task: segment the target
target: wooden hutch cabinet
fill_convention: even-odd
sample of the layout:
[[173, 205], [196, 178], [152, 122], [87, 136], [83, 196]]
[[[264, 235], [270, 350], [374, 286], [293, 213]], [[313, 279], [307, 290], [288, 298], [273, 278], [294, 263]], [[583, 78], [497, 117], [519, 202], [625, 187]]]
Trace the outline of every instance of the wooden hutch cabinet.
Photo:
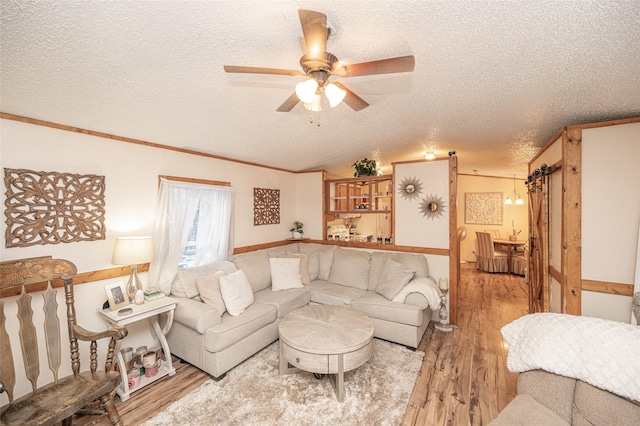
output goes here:
[[[326, 208], [325, 215], [326, 225], [332, 221], [339, 219], [361, 218], [365, 215], [370, 215], [374, 214], [381, 215], [385, 222], [390, 223], [393, 212], [393, 195], [394, 189], [392, 175], [383, 175], [379, 176], [364, 176], [356, 178], [325, 180], [325, 204]], [[369, 228], [365, 236], [372, 236], [373, 243], [379, 237], [391, 238], [391, 229], [383, 230], [379, 226], [376, 230]], [[359, 222], [379, 222], [374, 217]]]

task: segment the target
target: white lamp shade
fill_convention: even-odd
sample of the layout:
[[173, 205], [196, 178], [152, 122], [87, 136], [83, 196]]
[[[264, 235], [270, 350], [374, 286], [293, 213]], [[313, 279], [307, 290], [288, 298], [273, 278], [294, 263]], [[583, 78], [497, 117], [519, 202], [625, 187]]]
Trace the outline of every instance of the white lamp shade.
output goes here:
[[117, 237], [115, 245], [112, 260], [112, 264], [117, 265], [136, 265], [150, 262], [154, 260], [154, 249], [152, 237], [146, 236], [140, 236], [136, 237]]
[[320, 94], [316, 94], [311, 98], [313, 99], [309, 102], [304, 103], [304, 107], [309, 110], [313, 112], [319, 112], [322, 110], [321, 105], [321, 100], [322, 102], [321, 96]]
[[325, 93], [329, 101], [331, 107], [335, 107], [343, 100], [346, 95], [346, 91], [340, 88], [336, 85], [330, 82], [325, 88]]
[[313, 98], [316, 93], [318, 86], [317, 82], [312, 79], [308, 79], [307, 81], [301, 82], [296, 85], [296, 94], [300, 100], [304, 103], [308, 103], [312, 102]]

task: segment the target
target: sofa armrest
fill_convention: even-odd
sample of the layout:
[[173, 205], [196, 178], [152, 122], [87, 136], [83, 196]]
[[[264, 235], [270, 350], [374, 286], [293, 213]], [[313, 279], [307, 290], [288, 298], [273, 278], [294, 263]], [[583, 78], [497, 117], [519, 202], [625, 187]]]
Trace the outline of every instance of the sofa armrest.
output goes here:
[[407, 295], [406, 300], [402, 303], [406, 304], [413, 305], [420, 307], [421, 311], [429, 307], [429, 303], [425, 296], [420, 293], [415, 292]]
[[176, 298], [175, 299], [177, 303], [174, 316], [174, 320], [202, 334], [210, 327], [221, 322], [222, 313], [213, 307], [203, 302], [187, 298]]
[[432, 278], [426, 277], [415, 277], [400, 291], [393, 300], [395, 302], [399, 302], [418, 306], [422, 309], [430, 308], [433, 310], [438, 309], [440, 302], [440, 291]]

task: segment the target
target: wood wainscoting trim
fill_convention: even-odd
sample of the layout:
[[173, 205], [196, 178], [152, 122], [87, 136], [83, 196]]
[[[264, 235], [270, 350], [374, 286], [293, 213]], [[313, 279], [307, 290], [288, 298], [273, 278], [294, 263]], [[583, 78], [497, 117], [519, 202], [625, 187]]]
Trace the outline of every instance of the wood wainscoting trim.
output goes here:
[[582, 279], [582, 290], [603, 293], [622, 295], [632, 297], [633, 293], [634, 285], [630, 284], [617, 283], [601, 281], [591, 280], [586, 280]]
[[[131, 274], [131, 266], [121, 266], [102, 270], [79, 273], [73, 278], [73, 284], [75, 285], [108, 279], [123, 276], [127, 276]], [[47, 286], [47, 282], [41, 282], [25, 286], [27, 293], [46, 290]], [[11, 289], [2, 289], [0, 292], [0, 298], [16, 296], [20, 294], [19, 288], [13, 288]], [[53, 288], [63, 287], [64, 283], [61, 279], [53, 279], [52, 284]], [[138, 272], [147, 272], [149, 269], [149, 263], [148, 263], [138, 265]]]

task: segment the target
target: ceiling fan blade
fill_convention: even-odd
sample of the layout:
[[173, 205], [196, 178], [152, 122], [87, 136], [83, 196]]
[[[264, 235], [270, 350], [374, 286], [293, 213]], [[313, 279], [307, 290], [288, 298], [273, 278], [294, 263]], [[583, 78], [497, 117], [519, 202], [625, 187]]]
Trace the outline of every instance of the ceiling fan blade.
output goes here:
[[334, 63], [331, 74], [343, 77], [349, 77], [369, 75], [394, 73], [407, 72], [413, 71], [415, 67], [415, 57], [412, 55], [385, 59], [348, 65], [344, 65], [339, 62]]
[[288, 112], [292, 110], [297, 104], [299, 101], [299, 99], [295, 91], [294, 91], [292, 95], [276, 110], [279, 112]]
[[326, 51], [326, 44], [329, 34], [326, 15], [312, 10], [299, 9], [298, 12], [307, 49], [307, 54], [311, 59], [321, 57]]
[[355, 111], [359, 111], [369, 106], [369, 104], [349, 89], [341, 83], [333, 81], [333, 85], [334, 84], [346, 92], [345, 98], [343, 100], [344, 104], [345, 103]]
[[229, 73], [241, 73], [264, 74], [280, 75], [299, 76], [305, 76], [304, 72], [297, 70], [291, 70], [271, 68], [240, 66], [225, 65], [224, 70]]

